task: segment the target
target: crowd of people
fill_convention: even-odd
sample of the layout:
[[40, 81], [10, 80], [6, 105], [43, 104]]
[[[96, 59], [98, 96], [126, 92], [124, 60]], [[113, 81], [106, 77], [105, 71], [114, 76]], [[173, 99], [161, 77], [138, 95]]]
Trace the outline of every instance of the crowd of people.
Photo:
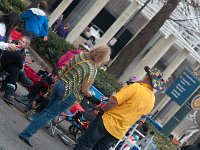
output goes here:
[[[72, 50], [63, 55], [57, 64], [59, 68], [59, 72], [45, 78], [37, 83], [33, 83], [26, 75], [24, 71], [25, 49], [30, 45], [32, 38], [40, 38], [46, 42], [48, 39], [48, 23], [46, 15], [44, 11], [47, 6], [47, 2], [41, 1], [36, 3], [30, 8], [21, 14], [17, 13], [11, 13], [3, 15], [0, 19], [0, 59], [1, 67], [9, 74], [6, 78], [0, 90], [1, 92], [5, 92], [3, 98], [8, 105], [13, 105], [13, 94], [16, 88], [16, 82], [21, 82], [24, 86], [29, 87], [29, 94], [22, 100], [16, 100], [26, 105], [31, 104], [35, 105], [42, 102], [42, 106], [37, 108], [38, 115], [33, 120], [19, 135], [20, 139], [30, 146], [32, 146], [30, 139], [37, 131], [45, 126], [53, 119], [61, 113], [70, 108], [75, 102], [79, 102], [85, 97], [89, 97], [93, 96], [90, 90], [90, 87], [94, 82], [97, 72], [97, 68], [106, 63], [110, 58], [111, 50], [106, 44], [95, 48], [88, 52], [81, 50]], [[147, 66], [143, 68], [146, 72], [145, 77], [140, 80], [132, 77], [121, 90], [110, 96], [109, 101], [103, 106], [98, 108], [98, 115], [90, 122], [89, 126], [82, 136], [78, 140], [77, 144], [75, 145], [74, 150], [107, 150], [125, 135], [129, 128], [141, 118], [141, 116], [146, 115], [153, 109], [155, 101], [154, 90], [164, 90], [165, 81], [162, 78], [162, 73], [156, 68], [150, 68]], [[66, 38], [70, 31], [70, 24], [62, 22], [63, 18], [62, 14], [53, 25], [53, 29], [61, 38]], [[18, 26], [21, 21], [25, 22], [24, 30], [19, 30]], [[32, 101], [42, 92], [43, 94], [38, 101]], [[49, 97], [48, 101], [43, 101], [44, 96], [47, 92]], [[17, 35], [12, 39], [11, 33]], [[9, 43], [9, 39], [14, 42]]]

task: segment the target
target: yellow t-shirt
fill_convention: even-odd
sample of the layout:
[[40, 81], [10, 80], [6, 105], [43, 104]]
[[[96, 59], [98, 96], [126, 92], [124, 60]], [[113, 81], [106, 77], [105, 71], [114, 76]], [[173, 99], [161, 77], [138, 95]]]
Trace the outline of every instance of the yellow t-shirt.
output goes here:
[[151, 86], [147, 84], [141, 83], [135, 83], [124, 87], [115, 95], [114, 96], [118, 102], [118, 106], [111, 110], [106, 111], [102, 117], [104, 125], [106, 129], [110, 134], [118, 139], [121, 139], [132, 125], [143, 115], [147, 114], [153, 109], [155, 101], [155, 98], [153, 90]]

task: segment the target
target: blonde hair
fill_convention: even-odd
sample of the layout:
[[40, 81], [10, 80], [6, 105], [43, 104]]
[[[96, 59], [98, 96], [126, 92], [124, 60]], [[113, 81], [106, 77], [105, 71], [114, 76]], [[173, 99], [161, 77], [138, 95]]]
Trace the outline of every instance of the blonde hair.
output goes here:
[[89, 52], [90, 59], [98, 66], [107, 61], [110, 59], [111, 50], [110, 49], [107, 45], [103, 45], [98, 47], [97, 47], [93, 49]]

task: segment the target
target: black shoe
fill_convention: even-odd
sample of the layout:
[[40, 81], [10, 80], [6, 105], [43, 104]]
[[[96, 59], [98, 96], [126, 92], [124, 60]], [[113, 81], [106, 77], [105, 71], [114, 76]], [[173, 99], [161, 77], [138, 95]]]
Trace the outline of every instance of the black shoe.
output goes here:
[[0, 90], [0, 92], [5, 92], [5, 87], [1, 87]]
[[14, 103], [12, 99], [13, 98], [8, 97], [4, 95], [3, 98], [4, 101], [9, 105], [14, 105]]
[[28, 139], [26, 139], [20, 135], [19, 134], [19, 139], [20, 139], [24, 142], [31, 147], [33, 147], [33, 146]]

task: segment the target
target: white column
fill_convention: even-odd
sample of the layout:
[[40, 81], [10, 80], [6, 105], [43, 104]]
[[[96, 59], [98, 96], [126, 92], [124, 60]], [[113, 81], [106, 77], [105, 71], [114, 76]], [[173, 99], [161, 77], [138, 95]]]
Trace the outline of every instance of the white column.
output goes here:
[[66, 40], [72, 43], [74, 42], [83, 31], [88, 25], [96, 16], [104, 7], [109, 1], [110, 0], [96, 0], [96, 1], [93, 5], [82, 18], [71, 31], [67, 37]]
[[170, 101], [170, 105], [166, 108], [168, 109], [164, 111], [166, 112], [164, 113], [156, 119], [163, 125], [165, 125], [176, 113], [181, 107], [182, 106], [179, 106], [176, 102], [172, 101], [171, 103]]
[[72, 2], [74, 0], [63, 0], [58, 6], [51, 14], [49, 17], [49, 22], [48, 23], [50, 28], [53, 24], [59, 17], [66, 9]]
[[172, 61], [163, 72], [163, 77], [161, 77], [165, 80], [167, 80], [171, 75], [181, 64], [187, 57], [189, 52], [185, 49], [182, 49]]
[[145, 68], [145, 66], [149, 66], [150, 68], [154, 66], [160, 59], [169, 49], [172, 46], [176, 39], [174, 36], [169, 36], [166, 40], [164, 37], [159, 40], [153, 47], [143, 58], [133, 69], [131, 73], [130, 71], [130, 75], [136, 76], [141, 78], [145, 76], [144, 66]]
[[[177, 113], [181, 107], [182, 106], [177, 105], [176, 108], [175, 108], [171, 111], [169, 113], [166, 119], [166, 120], [163, 121], [162, 125], [164, 125]], [[173, 104], [176, 105], [176, 104], [177, 103]]]
[[[164, 106], [166, 106], [168, 102], [169, 102], [171, 98], [168, 95], [165, 95], [165, 97], [159, 102], [158, 105], [154, 108], [151, 113], [153, 116], [155, 112], [156, 114], [159, 113], [163, 109]], [[158, 112], [156, 113], [156, 112]]]
[[133, 1], [123, 12], [111, 26], [100, 39], [98, 42], [95, 46], [95, 47], [99, 47], [98, 46], [107, 44], [112, 38], [120, 29], [130, 18], [135, 13], [139, 6], [139, 4], [135, 1]]
[[[170, 77], [172, 73], [176, 70], [187, 57], [189, 52], [185, 49], [182, 49], [172, 61], [163, 72], [163, 79], [166, 80]], [[153, 115], [157, 110], [160, 111], [163, 109], [170, 100], [171, 98], [167, 95], [165, 95], [165, 96], [154, 109], [152, 112]]]
[[195, 71], [197, 71], [200, 67], [200, 63], [198, 61], [194, 63], [191, 68]]

